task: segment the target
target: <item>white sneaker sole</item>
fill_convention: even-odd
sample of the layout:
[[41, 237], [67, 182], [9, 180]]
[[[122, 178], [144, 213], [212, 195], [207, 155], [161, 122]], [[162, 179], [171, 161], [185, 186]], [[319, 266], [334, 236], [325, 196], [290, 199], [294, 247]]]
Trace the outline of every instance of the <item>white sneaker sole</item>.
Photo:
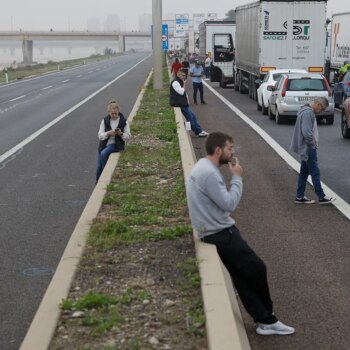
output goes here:
[[285, 331], [267, 330], [263, 330], [259, 328], [257, 328], [256, 331], [257, 334], [266, 336], [271, 335], [291, 335], [295, 333], [295, 330], [289, 331]]

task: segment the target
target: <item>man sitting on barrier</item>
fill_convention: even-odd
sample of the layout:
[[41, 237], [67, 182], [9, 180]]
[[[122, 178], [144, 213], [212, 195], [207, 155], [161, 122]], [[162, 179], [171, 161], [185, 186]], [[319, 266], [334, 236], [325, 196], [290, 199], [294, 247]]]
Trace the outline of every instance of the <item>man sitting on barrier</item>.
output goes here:
[[[240, 232], [235, 225], [235, 221], [230, 215], [238, 205], [242, 196], [243, 185], [242, 178], [243, 170], [237, 158], [233, 158], [234, 150], [232, 137], [220, 132], [212, 132], [208, 137], [205, 144], [207, 156], [199, 160], [193, 167], [187, 182], [187, 197], [190, 216], [192, 224], [199, 239], [207, 243], [214, 244], [221, 259], [228, 271], [243, 304], [247, 311], [258, 325], [256, 332], [261, 335], [289, 335], [294, 333], [295, 329], [282, 323], [274, 314], [268, 284], [266, 267], [264, 263], [241, 236]], [[231, 174], [230, 186], [227, 190], [224, 178], [218, 168], [227, 163]]]

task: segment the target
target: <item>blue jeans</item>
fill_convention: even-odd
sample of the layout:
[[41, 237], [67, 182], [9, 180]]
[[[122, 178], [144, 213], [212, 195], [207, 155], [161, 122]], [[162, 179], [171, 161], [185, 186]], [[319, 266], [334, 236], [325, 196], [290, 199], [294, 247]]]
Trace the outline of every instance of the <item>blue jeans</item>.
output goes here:
[[303, 198], [305, 193], [307, 179], [310, 174], [313, 182], [314, 190], [319, 199], [325, 198], [325, 194], [322, 188], [320, 180], [320, 172], [318, 164], [317, 153], [317, 149], [313, 149], [309, 148], [308, 151], [308, 157], [307, 161], [301, 161], [300, 173], [298, 179], [297, 198]]
[[188, 105], [185, 107], [181, 107], [181, 111], [184, 116], [186, 120], [190, 122], [192, 131], [197, 135], [202, 132], [202, 129], [198, 122], [195, 114]]
[[103, 170], [106, 164], [111, 153], [117, 152], [116, 151], [116, 145], [114, 144], [109, 144], [99, 153], [97, 163], [96, 178], [96, 182], [97, 182], [102, 173]]

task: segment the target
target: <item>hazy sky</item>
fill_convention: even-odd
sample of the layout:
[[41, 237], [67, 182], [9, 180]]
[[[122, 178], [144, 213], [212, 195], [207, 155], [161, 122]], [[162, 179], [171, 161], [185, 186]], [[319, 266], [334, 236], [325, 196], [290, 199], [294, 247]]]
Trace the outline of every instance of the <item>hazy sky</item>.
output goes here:
[[[57, 1], [51, 0], [3, 0], [1, 5], [0, 18], [0, 30], [49, 30], [51, 27], [55, 30], [86, 30], [87, 19], [92, 18], [100, 19], [101, 28], [108, 14], [118, 14], [120, 19], [120, 24], [122, 29], [138, 29], [138, 18], [140, 14], [148, 13], [151, 14], [152, 8], [152, 0], [61, 0]], [[163, 19], [167, 14], [174, 13], [206, 13], [217, 12], [219, 18], [224, 17], [228, 10], [235, 8], [236, 6], [253, 2], [250, 0], [202, 0], [198, 1], [184, 0], [163, 0], [162, 4], [163, 12]], [[340, 12], [350, 12], [350, 0], [328, 0], [328, 15]]]

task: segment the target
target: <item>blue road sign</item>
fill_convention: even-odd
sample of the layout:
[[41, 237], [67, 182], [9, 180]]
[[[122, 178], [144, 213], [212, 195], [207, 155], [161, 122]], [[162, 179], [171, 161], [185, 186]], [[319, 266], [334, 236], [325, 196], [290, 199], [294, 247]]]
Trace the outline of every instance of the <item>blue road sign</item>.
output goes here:
[[168, 50], [168, 24], [162, 24], [162, 49], [164, 50]]

